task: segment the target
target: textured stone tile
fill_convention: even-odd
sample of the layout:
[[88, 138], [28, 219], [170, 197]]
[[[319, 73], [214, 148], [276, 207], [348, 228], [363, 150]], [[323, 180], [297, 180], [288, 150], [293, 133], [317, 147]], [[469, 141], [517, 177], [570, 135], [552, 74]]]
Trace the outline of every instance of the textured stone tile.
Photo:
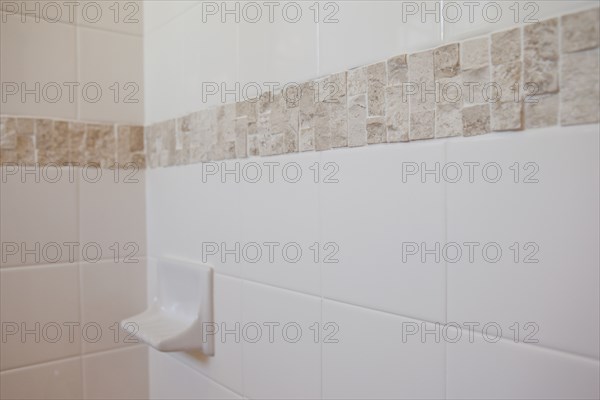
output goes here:
[[487, 104], [482, 104], [463, 108], [462, 113], [463, 132], [463, 136], [472, 136], [484, 134], [490, 132], [490, 106]]
[[315, 95], [316, 97], [315, 89], [315, 85], [312, 81], [301, 84], [301, 94], [299, 102], [299, 123], [300, 129], [306, 129], [313, 128], [313, 137], [314, 135], [314, 121], [316, 109]]
[[331, 136], [329, 120], [329, 109], [328, 104], [320, 102], [316, 104], [315, 119], [315, 149], [319, 151], [331, 149]]
[[349, 97], [367, 93], [367, 66], [349, 70], [347, 73], [347, 94]]
[[491, 38], [492, 42], [491, 47], [491, 54], [492, 64], [496, 65], [515, 62], [521, 59], [521, 33], [520, 28], [515, 28], [510, 30], [492, 34]]
[[9, 150], [14, 150], [17, 145], [17, 132], [16, 119], [9, 117], [0, 117], [0, 149]]
[[368, 84], [367, 96], [368, 108], [367, 106], [369, 116], [385, 116], [385, 88], [387, 84], [386, 63], [382, 62], [380, 63], [367, 66]]
[[367, 120], [367, 124], [366, 128], [367, 132], [367, 140], [368, 144], [374, 144], [385, 143], [386, 139], [386, 126], [384, 117], [368, 117]]
[[558, 124], [559, 102], [559, 94], [546, 94], [548, 95], [535, 96], [527, 100], [524, 105], [525, 107], [525, 128], [529, 129], [532, 128], [539, 128], [549, 126], [554, 126]]
[[192, 113], [189, 117], [190, 130], [188, 134], [189, 138], [189, 142], [188, 159], [190, 163], [198, 163], [213, 160], [213, 155], [217, 146], [217, 120], [216, 122], [217, 113], [215, 108], [211, 108]]
[[521, 130], [523, 126], [522, 121], [522, 103], [518, 102], [497, 102], [495, 103], [491, 103], [491, 129], [494, 131]]
[[479, 38], [470, 40], [461, 43], [460, 47], [461, 57], [461, 67], [463, 71], [473, 69], [477, 69], [488, 66], [490, 64], [489, 57], [489, 41], [488, 37]]
[[69, 138], [68, 126], [68, 122], [64, 121], [55, 121], [47, 119], [37, 119], [35, 122], [35, 132], [37, 152], [37, 161], [42, 165], [53, 164], [64, 165], [68, 164], [69, 152], [69, 146], [68, 142]]
[[594, 9], [582, 11], [577, 13], [566, 15], [561, 18], [562, 32], [562, 51], [567, 53], [596, 48], [599, 46], [600, 8], [594, 8]]
[[76, 165], [84, 165], [85, 163], [84, 152], [85, 154], [86, 128], [86, 124], [81, 122], [69, 122], [69, 147], [68, 160], [69, 164]]
[[237, 117], [235, 121], [235, 131], [236, 135], [235, 144], [235, 150], [236, 158], [247, 158], [247, 147], [248, 125], [248, 116], [243, 116], [241, 117]]
[[548, 20], [528, 25], [524, 27], [524, 80], [526, 84], [534, 84], [536, 94], [553, 93], [558, 91], [558, 60], [559, 52], [558, 45], [559, 41], [558, 28], [558, 18]]
[[[147, 164], [150, 168], [161, 167], [166, 167], [170, 165], [174, 165], [175, 159], [174, 160], [176, 141], [176, 120], [174, 119], [169, 120], [154, 124], [146, 128], [146, 134]], [[88, 125], [87, 136], [90, 133]]]
[[396, 86], [388, 86], [386, 89], [386, 118], [387, 140], [389, 142], [405, 142], [409, 140], [409, 124], [410, 120], [409, 111], [409, 105], [407, 99], [403, 98], [402, 91], [402, 85]]
[[34, 143], [34, 120], [27, 118], [5, 118], [4, 135], [12, 136], [5, 145], [0, 150], [0, 163], [21, 163], [27, 165], [32, 165], [36, 163], [36, 159]]
[[411, 113], [410, 118], [410, 127], [409, 138], [412, 142], [414, 140], [431, 139], [435, 137], [435, 111], [425, 111], [421, 112]]
[[[345, 71], [341, 73], [333, 74], [328, 78], [328, 82], [336, 89], [335, 93], [331, 97], [331, 102], [329, 103], [331, 147], [334, 148], [347, 147], [348, 143], [348, 119], [347, 96], [347, 76]], [[385, 105], [385, 98], [382, 99]]]
[[103, 168], [113, 167], [116, 162], [116, 137], [115, 126], [111, 124], [86, 124], [86, 130], [84, 150], [84, 162], [90, 164], [96, 164]]
[[253, 135], [249, 135], [248, 138], [248, 156], [259, 156], [260, 154], [260, 143], [259, 136], [255, 134]]
[[458, 104], [462, 105], [466, 91], [463, 82], [462, 73], [452, 77], [440, 78], [436, 80], [436, 108], [438, 105], [451, 104]]
[[117, 162], [120, 168], [127, 167], [128, 164], [133, 163], [136, 167], [141, 169], [145, 167], [144, 136], [144, 128], [141, 126], [135, 126], [121, 125], [117, 127]]
[[486, 90], [491, 90], [488, 85], [490, 81], [490, 68], [486, 66], [480, 68], [472, 69], [461, 72], [463, 95], [463, 102], [465, 105], [480, 104], [486, 103]]
[[599, 49], [581, 52], [565, 54], [562, 61], [562, 71], [560, 99], [561, 105], [561, 125], [569, 125], [591, 123], [595, 123], [599, 121], [599, 105], [600, 101], [599, 86]]
[[436, 79], [441, 78], [453, 77], [457, 75], [460, 70], [460, 62], [459, 43], [454, 43], [439, 47], [434, 50], [434, 74]]
[[439, 105], [436, 107], [435, 118], [435, 137], [440, 138], [457, 136], [461, 136], [463, 133], [462, 110], [462, 104], [455, 103], [457, 104], [449, 104]]
[[436, 95], [436, 89], [434, 80], [433, 51], [426, 51], [408, 55], [409, 77], [409, 83], [416, 85], [414, 94], [407, 95], [409, 99], [411, 112], [433, 111], [435, 107]]
[[246, 117], [248, 134], [256, 134], [257, 113], [257, 100], [253, 99], [254, 100], [248, 100], [236, 103], [236, 117]]
[[313, 128], [300, 128], [299, 133], [299, 152], [311, 151], [315, 151], [315, 136]]
[[400, 55], [387, 60], [388, 82], [388, 86], [393, 86], [400, 85], [408, 81], [408, 70], [407, 55]]
[[349, 98], [348, 121], [348, 146], [351, 147], [363, 146], [367, 144], [367, 133], [366, 129], [367, 113], [366, 95], [363, 94]]
[[495, 96], [491, 96], [492, 99], [499, 99], [500, 102], [506, 102], [518, 100], [514, 98], [518, 92], [515, 90], [522, 86], [521, 84], [522, 64], [519, 60], [515, 62], [497, 65], [493, 67], [492, 76], [492, 82], [500, 88], [501, 92], [501, 96], [497, 97]]
[[217, 116], [217, 142], [216, 151], [213, 153], [216, 160], [232, 159], [235, 158], [236, 138], [235, 124], [236, 112], [236, 103], [222, 105], [216, 108]]

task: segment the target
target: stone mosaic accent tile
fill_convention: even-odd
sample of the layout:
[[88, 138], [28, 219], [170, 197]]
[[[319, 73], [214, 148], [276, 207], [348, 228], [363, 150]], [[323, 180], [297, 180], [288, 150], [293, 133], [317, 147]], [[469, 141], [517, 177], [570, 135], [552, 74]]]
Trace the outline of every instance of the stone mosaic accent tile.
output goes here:
[[347, 76], [347, 93], [349, 97], [355, 96], [367, 93], [367, 67], [361, 67], [349, 70]]
[[355, 96], [349, 99], [348, 114], [348, 147], [355, 147], [367, 145], [367, 132], [366, 128], [367, 120], [367, 105], [366, 94]]
[[574, 52], [596, 48], [600, 45], [600, 8], [594, 8], [594, 9], [582, 11], [574, 14], [566, 15], [561, 18], [562, 32], [562, 51], [566, 53]]
[[120, 167], [126, 167], [126, 164], [131, 164], [140, 169], [145, 168], [145, 155], [144, 134], [144, 130], [143, 126], [134, 126], [122, 125], [117, 127], [117, 161]]
[[495, 89], [491, 107], [491, 129], [496, 131], [519, 130], [523, 129], [522, 118], [523, 107], [522, 102], [522, 85], [523, 67], [521, 45], [521, 28], [515, 28], [510, 30], [490, 35], [492, 39], [491, 50], [492, 74], [491, 79]]
[[463, 70], [467, 70], [478, 69], [489, 65], [489, 39], [486, 37], [482, 37], [466, 41], [461, 43], [461, 66]]
[[368, 144], [377, 144], [386, 142], [386, 128], [385, 119], [382, 117], [369, 117], [367, 120], [367, 140]]
[[447, 104], [439, 105], [436, 107], [435, 118], [435, 137], [438, 138], [450, 137], [463, 135], [463, 116], [462, 118], [463, 109], [461, 103]]
[[385, 116], [385, 88], [387, 84], [387, 78], [386, 65], [385, 61], [380, 63], [367, 66], [367, 75], [368, 81], [367, 85], [368, 113], [369, 117], [376, 116]]
[[561, 88], [561, 125], [569, 125], [595, 123], [599, 121], [599, 105], [600, 101], [599, 88], [599, 51], [596, 49], [575, 53], [563, 54]]
[[521, 59], [521, 28], [514, 28], [509, 30], [492, 34], [491, 37], [491, 61], [493, 65], [497, 65], [515, 62]]
[[491, 129], [494, 131], [505, 131], [520, 130], [523, 126], [522, 121], [523, 117], [522, 114], [523, 108], [521, 103], [506, 101], [508, 102], [497, 102], [491, 104], [492, 115], [491, 116]]
[[175, 138], [176, 134], [175, 130], [176, 126], [176, 119], [173, 119], [154, 124], [146, 128], [146, 138], [147, 160], [149, 168], [164, 167], [171, 165], [175, 165], [176, 142]]
[[409, 97], [410, 117], [409, 140], [418, 140], [431, 138], [435, 137], [435, 118], [436, 90], [434, 76], [434, 51], [426, 51], [409, 55], [408, 59], [409, 71], [409, 80], [411, 84], [416, 85], [414, 95]]
[[407, 55], [403, 54], [389, 59], [387, 61], [388, 85], [391, 86], [395, 86], [400, 85], [408, 81], [408, 72]]
[[431, 139], [435, 137], [435, 111], [424, 111], [420, 112], [411, 113], [410, 118], [410, 129], [409, 138], [411, 141], [414, 140]]
[[558, 91], [558, 70], [559, 48], [558, 19], [552, 19], [524, 26], [524, 81], [529, 84], [535, 84], [535, 94], [554, 93]]
[[459, 43], [454, 43], [437, 48], [434, 52], [434, 73], [436, 78], [454, 77], [459, 73], [460, 69]]
[[415, 85], [415, 94], [409, 97], [409, 100], [411, 113], [415, 112], [430, 111], [435, 109], [435, 98], [434, 61], [434, 55], [433, 51], [427, 51], [409, 55], [408, 61], [409, 69], [409, 82]]
[[68, 163], [69, 149], [69, 143], [68, 122], [64, 121], [55, 121], [48, 119], [39, 119], [35, 121], [35, 128], [36, 146], [38, 151], [37, 156], [38, 162], [42, 164], [52, 164], [65, 165]]
[[19, 162], [28, 165], [33, 165], [36, 161], [34, 135], [34, 120], [25, 118], [18, 118], [2, 117], [2, 121], [0, 129], [0, 163], [14, 163]]
[[463, 136], [475, 136], [491, 132], [490, 123], [490, 106], [486, 104], [465, 107], [462, 114]]
[[525, 123], [525, 127], [529, 129], [557, 125], [558, 121], [559, 105], [559, 96], [556, 94], [545, 94], [547, 95], [533, 96], [525, 102], [525, 112], [526, 118]]
[[403, 97], [403, 88], [401, 84], [396, 86], [388, 86], [386, 89], [386, 117], [387, 139], [388, 142], [405, 142], [409, 140], [409, 122], [410, 124], [409, 103]]
[[557, 125], [599, 123], [599, 9], [596, 8], [468, 40], [443, 45], [435, 49], [396, 56], [381, 62], [344, 71], [301, 84], [298, 93], [263, 93], [259, 98], [210, 108], [145, 127], [4, 116], [0, 116], [0, 162], [79, 164], [93, 162], [105, 167], [133, 162], [140, 167], [154, 168], [236, 158], [263, 156], [437, 138], [479, 135], [494, 131], [509, 131]]
[[[331, 75], [328, 79], [328, 83], [337, 90], [330, 96], [329, 108], [330, 118], [329, 124], [330, 126], [331, 142], [331, 148], [348, 147], [348, 116], [347, 93], [347, 76], [346, 72]], [[379, 93], [379, 87], [375, 90], [381, 98], [381, 102], [385, 105], [385, 100], [384, 93]], [[369, 90], [371, 90], [371, 81], [369, 84]], [[384, 71], [385, 73], [385, 64]]]

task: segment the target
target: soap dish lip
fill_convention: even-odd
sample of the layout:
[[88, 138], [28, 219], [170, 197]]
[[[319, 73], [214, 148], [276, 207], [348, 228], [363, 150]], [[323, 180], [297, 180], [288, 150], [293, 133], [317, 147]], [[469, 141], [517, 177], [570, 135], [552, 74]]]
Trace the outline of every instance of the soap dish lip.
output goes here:
[[[214, 335], [203, 335], [204, 327], [208, 324], [213, 325], [213, 269], [211, 265], [172, 258], [163, 258], [158, 260], [157, 265], [158, 278], [156, 283], [158, 290], [149, 307], [143, 312], [122, 320], [120, 323], [120, 327], [143, 342], [160, 351], [166, 352], [200, 350], [207, 356], [214, 356]], [[198, 290], [205, 294], [198, 296], [199, 304], [190, 304], [195, 312], [187, 314], [183, 319], [181, 315], [171, 314], [165, 308], [164, 300], [160, 295], [165, 291], [173, 291], [172, 295], [176, 296], [176, 288], [160, 287], [161, 283], [168, 287], [168, 283], [160, 279], [162, 274], [168, 273], [171, 268], [175, 274], [195, 275], [199, 285]]]

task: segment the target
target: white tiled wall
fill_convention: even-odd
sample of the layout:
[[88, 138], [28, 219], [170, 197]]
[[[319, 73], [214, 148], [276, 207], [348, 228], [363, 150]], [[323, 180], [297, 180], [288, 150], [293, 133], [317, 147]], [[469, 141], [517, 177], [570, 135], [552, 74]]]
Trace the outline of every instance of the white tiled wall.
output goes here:
[[[215, 178], [202, 184], [202, 165], [149, 170], [147, 175], [149, 252], [153, 258], [180, 256], [201, 262], [203, 241], [225, 242], [232, 247], [235, 242], [263, 241], [272, 236], [281, 242], [330, 241], [339, 244], [338, 263], [307, 263], [303, 265], [235, 262], [230, 255], [225, 266], [215, 256], [208, 261], [216, 265], [216, 319], [232, 322], [299, 322], [307, 343], [252, 343], [242, 336], [238, 344], [231, 333], [217, 348], [215, 357], [208, 359], [191, 355], [162, 355], [182, 375], [200, 372], [208, 381], [207, 388], [181, 387], [173, 375], [172, 397], [187, 389], [202, 397], [208, 387], [223, 388], [249, 398], [487, 398], [596, 398], [599, 394], [598, 321], [598, 166], [599, 152], [598, 125], [490, 134], [482, 137], [378, 146], [267, 158], [268, 162], [298, 163], [310, 181], [292, 184], [276, 177], [274, 183], [249, 184]], [[425, 263], [415, 256], [402, 263], [402, 242], [425, 243], [430, 250], [437, 242], [496, 241], [505, 251], [503, 262], [450, 263], [428, 256]], [[402, 183], [403, 162], [432, 170], [451, 162], [496, 162], [502, 167], [505, 179], [498, 183], [450, 183], [432, 174], [412, 176]], [[514, 242], [536, 242], [539, 247], [538, 264], [513, 263], [508, 247]], [[336, 323], [338, 343], [313, 343], [312, 322]], [[310, 165], [337, 164], [336, 183], [312, 183]], [[539, 183], [523, 183], [526, 162], [537, 163]], [[495, 338], [495, 330], [486, 330], [490, 338], [483, 338], [482, 326], [493, 322], [501, 326], [503, 339]], [[159, 390], [151, 387], [150, 396], [167, 397], [169, 385], [162, 376]], [[536, 343], [522, 343], [532, 328], [523, 328], [528, 321], [537, 324]], [[517, 161], [521, 166], [520, 183], [514, 183], [511, 167]], [[514, 343], [511, 327], [519, 322], [520, 343]], [[467, 323], [478, 322], [470, 344]], [[420, 330], [403, 342], [403, 333], [416, 326]], [[251, 158], [239, 164], [261, 163], [264, 159]], [[452, 344], [459, 325], [462, 340]], [[436, 342], [435, 321], [448, 324], [439, 328]], [[241, 236], [235, 228], [241, 223], [246, 226]], [[224, 165], [233, 170], [236, 161], [227, 161]]]
[[[98, 2], [86, 0], [73, 3], [63, 2], [23, 2], [1, 1], [0, 79], [4, 84], [13, 82], [20, 86], [23, 82], [27, 90], [32, 90], [39, 82], [39, 100], [32, 94], [27, 94], [25, 98], [21, 99], [22, 90], [2, 101], [2, 114], [43, 117], [144, 124], [143, 44], [142, 1]], [[54, 21], [59, 12], [61, 17], [59, 22]], [[71, 98], [69, 87], [75, 89]], [[101, 93], [97, 92], [96, 87], [100, 87]], [[56, 87], [61, 88], [59, 96]]]
[[[48, 182], [46, 174], [38, 169], [38, 176], [30, 173], [23, 176], [24, 167], [15, 173], [10, 166], [3, 167], [0, 185], [0, 218], [2, 222], [1, 239], [2, 243], [15, 242], [21, 250], [33, 250], [37, 242], [41, 253], [37, 261], [32, 253], [22, 262], [18, 253], [12, 256], [1, 253], [8, 258], [0, 267], [0, 315], [4, 333], [9, 325], [19, 330], [13, 335], [7, 335], [0, 344], [1, 360], [0, 369], [1, 397], [9, 399], [26, 398], [81, 398], [94, 399], [117, 398], [148, 398], [147, 347], [125, 342], [126, 336], [117, 330], [115, 324], [125, 317], [143, 310], [146, 304], [145, 217], [145, 184], [143, 178], [137, 183], [114, 183], [114, 170], [102, 170], [103, 180], [92, 184], [88, 179], [97, 176], [90, 171], [87, 179], [82, 178], [80, 169], [63, 169], [62, 179], [54, 183]], [[64, 255], [54, 261], [54, 253], [43, 253], [44, 246], [56, 242]], [[138, 251], [128, 258], [132, 249], [122, 249], [123, 243], [137, 244]], [[74, 256], [71, 260], [66, 242], [75, 248]], [[118, 253], [113, 250], [115, 241], [122, 250]], [[102, 249], [102, 258], [96, 252], [96, 248]], [[82, 249], [88, 244], [89, 254]]]

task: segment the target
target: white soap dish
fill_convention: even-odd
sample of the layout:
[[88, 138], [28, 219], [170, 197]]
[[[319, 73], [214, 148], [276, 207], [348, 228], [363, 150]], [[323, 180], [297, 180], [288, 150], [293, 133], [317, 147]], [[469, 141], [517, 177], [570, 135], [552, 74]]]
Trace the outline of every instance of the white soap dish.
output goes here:
[[160, 260], [158, 264], [157, 277], [157, 293], [147, 311], [121, 321], [121, 328], [158, 350], [166, 352], [179, 351], [201, 350], [206, 356], [214, 356], [214, 339], [212, 334], [204, 334], [204, 328], [213, 323], [213, 272], [211, 267], [207, 265], [174, 260]]

